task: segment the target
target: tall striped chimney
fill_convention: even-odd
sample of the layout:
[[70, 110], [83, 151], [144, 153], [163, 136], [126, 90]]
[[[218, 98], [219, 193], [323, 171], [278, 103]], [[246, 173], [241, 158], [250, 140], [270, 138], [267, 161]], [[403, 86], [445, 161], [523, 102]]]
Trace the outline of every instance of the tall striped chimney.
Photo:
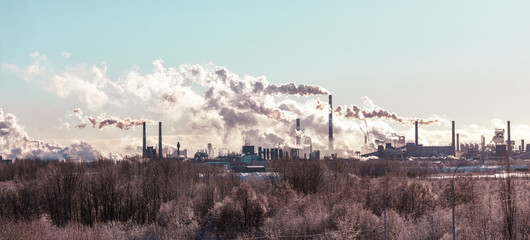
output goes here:
[[332, 95], [329, 95], [329, 105], [330, 109], [329, 116], [329, 151], [333, 151], [333, 115], [332, 99]]
[[159, 153], [159, 155], [158, 153], [160, 159], [162, 159], [162, 122], [159, 122], [159, 151], [158, 149]]

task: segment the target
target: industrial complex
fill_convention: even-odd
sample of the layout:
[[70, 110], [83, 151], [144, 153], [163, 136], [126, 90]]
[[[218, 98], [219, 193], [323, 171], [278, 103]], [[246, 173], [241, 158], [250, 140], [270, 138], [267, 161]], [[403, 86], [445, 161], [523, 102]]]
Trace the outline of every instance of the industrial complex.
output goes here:
[[[376, 151], [363, 153], [357, 152], [351, 156], [338, 156], [334, 151], [333, 136], [333, 119], [332, 96], [329, 94], [329, 136], [328, 149], [313, 149], [310, 138], [302, 140], [301, 133], [301, 119], [296, 119], [294, 128], [296, 134], [294, 146], [261, 147], [257, 142], [255, 146], [246, 140], [240, 152], [220, 151], [215, 156], [212, 144], [208, 142], [207, 149], [202, 149], [189, 156], [186, 149], [182, 150], [178, 141], [176, 152], [162, 155], [162, 123], [159, 121], [159, 137], [158, 147], [146, 145], [146, 125], [143, 123], [143, 136], [142, 159], [172, 159], [184, 161], [193, 161], [215, 166], [219, 166], [229, 170], [240, 172], [262, 172], [271, 161], [276, 160], [333, 160], [339, 158], [358, 160], [365, 159], [382, 159], [402, 161], [452, 159], [479, 160], [485, 161], [505, 159], [530, 159], [530, 152], [525, 151], [530, 148], [530, 144], [524, 147], [524, 140], [521, 140], [521, 145], [517, 148], [511, 138], [510, 121], [507, 122], [507, 137], [505, 141], [505, 129], [496, 129], [492, 141], [487, 144], [483, 135], [480, 144], [459, 144], [460, 137], [455, 128], [455, 121], [452, 121], [451, 136], [451, 144], [446, 146], [425, 146], [419, 143], [419, 137], [420, 133], [418, 121], [415, 122], [415, 138], [413, 142], [406, 142], [404, 136], [400, 136], [398, 140], [387, 142], [376, 140], [377, 146]], [[367, 139], [365, 135], [365, 144]], [[327, 153], [324, 155], [320, 152]]]
[[[377, 139], [362, 129], [364, 136], [363, 152], [344, 149], [344, 145], [334, 146], [334, 137], [344, 138], [349, 136], [334, 135], [332, 95], [328, 95], [329, 99], [328, 105], [329, 109], [328, 128], [328, 145], [326, 150], [322, 142], [314, 146], [310, 136], [302, 130], [303, 121], [299, 118], [294, 119], [292, 135], [293, 142], [289, 144], [283, 143], [275, 144], [245, 141], [238, 152], [221, 147], [214, 149], [213, 143], [207, 143], [205, 148], [188, 152], [188, 149], [181, 149], [181, 142], [176, 143], [176, 148], [171, 144], [165, 144], [172, 147], [164, 148], [163, 142], [162, 122], [158, 122], [158, 144], [147, 147], [146, 122], [139, 122], [143, 128], [142, 148], [141, 155], [126, 156], [125, 159], [137, 159], [145, 160], [168, 159], [179, 161], [188, 161], [223, 167], [227, 170], [242, 172], [261, 172], [266, 171], [267, 166], [274, 161], [286, 161], [299, 160], [314, 161], [318, 160], [331, 161], [338, 159], [344, 159], [362, 161], [366, 160], [379, 159], [398, 161], [425, 161], [438, 162], [442, 160], [455, 160], [478, 161], [482, 164], [497, 164], [498, 160], [525, 160], [530, 159], [530, 144], [526, 144], [523, 138], [518, 145], [512, 138], [510, 121], [507, 121], [506, 129], [494, 129], [492, 138], [488, 143], [485, 136], [481, 136], [479, 143], [460, 143], [460, 135], [456, 129], [455, 121], [451, 122], [451, 133], [448, 145], [428, 145], [420, 144], [419, 140], [421, 135], [420, 126], [426, 124], [420, 120], [409, 120], [405, 124], [414, 123], [414, 140], [406, 141], [405, 136], [395, 134], [385, 140]], [[0, 163], [8, 164], [13, 162], [9, 159], [3, 159], [0, 155]]]

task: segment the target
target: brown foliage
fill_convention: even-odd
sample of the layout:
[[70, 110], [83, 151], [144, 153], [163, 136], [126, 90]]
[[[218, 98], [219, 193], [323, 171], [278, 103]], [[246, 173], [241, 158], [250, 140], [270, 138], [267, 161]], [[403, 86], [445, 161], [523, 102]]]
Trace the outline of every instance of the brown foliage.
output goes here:
[[[406, 169], [415, 169], [410, 162], [403, 163], [386, 161], [363, 162], [343, 160], [326, 162], [318, 161], [279, 161], [272, 167], [281, 173], [281, 180], [270, 179], [241, 181], [238, 177], [213, 167], [193, 163], [164, 160], [114, 163], [102, 161], [89, 164], [66, 162], [38, 162], [22, 161], [0, 166], [1, 177], [0, 186], [0, 234], [1, 238], [36, 239], [150, 239], [154, 238], [169, 239], [226, 239], [252, 237], [275, 239], [279, 238], [294, 239], [301, 236], [316, 239], [382, 239], [384, 235], [384, 213], [386, 208], [387, 239], [451, 239], [451, 180], [410, 177], [423, 174]], [[457, 239], [508, 239], [517, 233], [519, 239], [527, 239], [530, 234], [530, 205], [526, 199], [530, 198], [530, 184], [527, 179], [511, 179], [510, 186], [502, 179], [456, 178], [455, 183]], [[513, 199], [512, 205], [503, 205], [508, 199]], [[501, 194], [509, 191], [511, 195]]]

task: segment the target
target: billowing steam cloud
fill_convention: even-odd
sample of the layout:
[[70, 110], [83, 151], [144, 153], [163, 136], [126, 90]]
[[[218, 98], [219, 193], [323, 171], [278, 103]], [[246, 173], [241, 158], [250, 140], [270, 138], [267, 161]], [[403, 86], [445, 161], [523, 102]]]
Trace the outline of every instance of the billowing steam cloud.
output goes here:
[[[345, 117], [352, 119], [357, 119], [361, 120], [377, 118], [380, 119], [386, 119], [394, 121], [404, 125], [413, 125], [416, 121], [421, 125], [430, 125], [441, 121], [437, 118], [432, 117], [427, 119], [417, 118], [406, 118], [398, 116], [397, 114], [381, 108], [374, 104], [372, 100], [365, 96], [363, 98], [364, 102], [368, 105], [368, 109], [362, 109], [358, 106], [355, 105], [347, 107], [346, 110]], [[339, 116], [343, 116], [343, 110], [341, 106], [339, 106], [333, 111]], [[317, 109], [319, 108], [317, 105]]]
[[106, 114], [102, 114], [95, 118], [91, 116], [87, 116], [83, 114], [83, 112], [80, 108], [76, 108], [73, 112], [77, 119], [78, 119], [82, 122], [75, 125], [76, 128], [82, 129], [86, 127], [90, 124], [94, 128], [101, 129], [107, 126], [113, 126], [120, 129], [124, 130], [128, 130], [136, 126], [141, 126], [145, 121], [147, 125], [154, 122], [153, 120], [138, 120], [129, 118], [123, 119], [116, 117], [107, 117]]
[[76, 142], [67, 147], [64, 147], [57, 144], [46, 143], [30, 138], [22, 127], [18, 124], [18, 120], [16, 116], [12, 114], [6, 113], [0, 108], [0, 155], [6, 158], [15, 159], [27, 158], [30, 159], [57, 160], [70, 160], [93, 161], [100, 158], [104, 158], [116, 160], [121, 157], [118, 155], [108, 155], [93, 148], [88, 144], [84, 142]]
[[[284, 98], [289, 95], [306, 96], [329, 94], [327, 90], [321, 87], [290, 83], [280, 85], [269, 83], [265, 77], [258, 77], [246, 76], [242, 78], [223, 67], [208, 65], [182, 65], [178, 68], [166, 68], [161, 60], [155, 60], [153, 73], [143, 74], [134, 69], [120, 78], [115, 82], [109, 80], [105, 77], [106, 67], [87, 67], [81, 72], [68, 72], [59, 75], [64, 79], [68, 76], [76, 83], [81, 75], [97, 75], [97, 78], [84, 78], [92, 86], [97, 86], [97, 91], [105, 94], [108, 98], [106, 102], [97, 104], [85, 102], [86, 106], [92, 110], [96, 105], [103, 109], [108, 105], [125, 109], [129, 106], [133, 106], [143, 109], [149, 114], [164, 115], [170, 124], [177, 122], [185, 122], [181, 131], [189, 134], [208, 135], [219, 144], [228, 142], [230, 148], [235, 149], [239, 148], [244, 139], [249, 139], [256, 144], [263, 139], [269, 142], [261, 143], [265, 146], [274, 146], [279, 143], [291, 144], [292, 131], [291, 126], [299, 115], [315, 114], [315, 111], [302, 110], [297, 103]], [[79, 110], [75, 112], [81, 123], [76, 126], [80, 128], [90, 126], [97, 128], [103, 128], [108, 124], [125, 129], [132, 126], [141, 124], [142, 120], [120, 120], [116, 118], [106, 118], [102, 116], [96, 118], [84, 116]], [[273, 133], [282, 137], [282, 141], [270, 141], [270, 139], [261, 137]], [[205, 91], [201, 94], [196, 91], [197, 85]], [[257, 130], [259, 134], [250, 134]]]
[[[323, 87], [292, 83], [280, 84], [270, 83], [265, 76], [240, 76], [223, 67], [211, 65], [182, 65], [175, 67], [165, 67], [162, 60], [154, 60], [152, 72], [145, 73], [136, 68], [131, 69], [114, 81], [108, 78], [106, 65], [79, 65], [59, 71], [52, 71], [50, 66], [40, 72], [38, 76], [47, 76], [46, 89], [62, 98], [75, 100], [93, 112], [107, 112], [114, 116], [126, 114], [132, 118], [123, 119], [101, 115], [94, 117], [84, 115], [80, 109], [70, 113], [72, 118], [77, 118], [76, 128], [94, 127], [100, 130], [110, 125], [125, 130], [141, 124], [143, 118], [159, 119], [166, 126], [174, 126], [173, 135], [184, 146], [203, 146], [211, 142], [214, 146], [225, 147], [233, 151], [238, 151], [246, 138], [253, 144], [265, 147], [294, 146], [296, 136], [310, 139], [313, 149], [327, 150], [328, 126], [328, 104], [319, 100], [316, 96], [330, 94]], [[383, 138], [391, 138], [397, 134], [390, 126], [377, 122], [389, 119], [404, 124], [410, 124], [414, 119], [401, 117], [378, 107], [366, 98], [367, 107], [363, 109], [355, 105], [347, 107], [342, 106], [335, 109], [334, 129], [336, 136], [335, 141], [337, 149], [356, 148], [363, 145], [363, 135], [369, 134]], [[294, 128], [296, 118], [301, 118], [302, 131], [298, 132]], [[433, 119], [418, 119], [421, 124], [430, 124], [437, 121]], [[292, 100], [289, 96], [306, 96], [308, 100]], [[132, 136], [141, 136], [141, 132], [135, 132]], [[41, 60], [40, 66], [49, 65]], [[365, 125], [369, 118], [373, 123]], [[383, 127], [385, 132], [377, 128]], [[134, 145], [129, 149], [137, 149]], [[170, 143], [176, 145], [176, 141]]]

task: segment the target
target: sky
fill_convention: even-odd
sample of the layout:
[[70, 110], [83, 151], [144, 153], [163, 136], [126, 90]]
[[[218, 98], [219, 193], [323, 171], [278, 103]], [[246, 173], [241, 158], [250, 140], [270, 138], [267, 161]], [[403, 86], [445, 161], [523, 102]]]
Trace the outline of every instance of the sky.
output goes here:
[[[205, 105], [186, 108], [186, 104], [204, 101], [204, 92], [211, 86], [198, 80], [190, 85], [185, 98], [171, 108], [172, 113], [155, 111], [148, 104], [157, 104], [134, 92], [116, 98], [113, 83], [122, 81], [122, 89], [135, 81], [131, 74], [143, 77], [152, 84], [158, 84], [155, 74], [158, 61], [167, 69], [198, 65], [213, 72], [217, 66], [225, 68], [243, 81], [263, 77], [271, 84], [281, 85], [289, 83], [319, 86], [334, 95], [334, 106], [364, 105], [363, 97], [367, 96], [379, 107], [407, 118], [441, 118], [442, 122], [425, 128], [431, 132], [425, 141], [447, 143], [448, 122], [455, 119], [458, 128], [475, 129], [482, 134], [490, 133], [508, 120], [526, 130], [530, 117], [523, 109], [529, 101], [527, 91], [530, 87], [530, 61], [528, 1], [233, 1], [85, 1], [16, 1], [0, 0], [0, 7], [0, 107], [4, 112], [15, 115], [26, 133], [34, 139], [66, 145], [73, 140], [85, 141], [106, 151], [126, 153], [123, 147], [138, 137], [141, 129], [95, 128], [79, 129], [71, 126], [83, 121], [71, 114], [78, 107], [88, 116], [114, 116], [125, 119], [165, 121], [164, 130], [173, 142], [181, 139], [196, 147], [212, 140], [220, 146], [233, 137], [211, 140], [219, 133], [197, 134], [189, 123], [202, 116], [192, 113]], [[278, 107], [284, 99], [296, 101], [310, 109], [316, 98], [327, 101], [324, 95], [288, 96], [264, 97], [257, 102]], [[412, 128], [384, 120], [373, 125], [391, 128], [410, 139]], [[344, 134], [363, 124], [360, 120], [350, 126], [344, 121]], [[356, 139], [343, 143], [354, 149], [362, 148]], [[477, 133], [462, 136], [465, 141], [479, 141]], [[147, 130], [155, 137], [157, 129], [154, 125]], [[103, 78], [93, 77], [95, 69], [103, 74]], [[235, 138], [231, 147], [235, 148], [242, 139]], [[220, 127], [226, 128], [228, 123], [224, 117]], [[134, 97], [144, 101], [122, 100]], [[521, 129], [516, 137], [525, 138]], [[236, 114], [248, 111], [240, 108]], [[435, 137], [444, 134], [442, 141]], [[93, 93], [84, 96], [87, 89]]]

